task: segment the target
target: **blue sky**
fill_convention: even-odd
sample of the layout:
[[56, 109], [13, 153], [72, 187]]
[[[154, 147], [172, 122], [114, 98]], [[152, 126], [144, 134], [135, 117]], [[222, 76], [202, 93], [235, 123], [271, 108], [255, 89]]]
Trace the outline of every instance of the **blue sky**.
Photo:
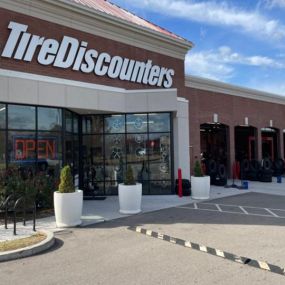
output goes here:
[[112, 0], [110, 1], [136, 14], [193, 42], [196, 46], [186, 55], [185, 66], [186, 74], [208, 78], [232, 84], [278, 94], [285, 96], [285, 0], [231, 0], [227, 1], [179, 0]]

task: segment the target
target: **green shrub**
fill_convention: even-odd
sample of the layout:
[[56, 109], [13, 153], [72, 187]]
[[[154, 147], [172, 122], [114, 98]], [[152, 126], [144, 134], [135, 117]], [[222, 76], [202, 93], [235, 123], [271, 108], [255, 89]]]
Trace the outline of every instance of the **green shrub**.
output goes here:
[[65, 166], [61, 171], [60, 177], [59, 192], [62, 193], [70, 193], [75, 192], [75, 188], [73, 182], [73, 178], [71, 173], [71, 169], [70, 166]]
[[202, 177], [203, 175], [203, 174], [200, 162], [198, 160], [195, 162], [194, 171], [194, 176], [197, 177]]
[[127, 170], [124, 183], [126, 185], [136, 185], [136, 184], [133, 173], [132, 167], [129, 165], [127, 169]]
[[53, 193], [58, 187], [58, 176], [55, 177], [42, 172], [34, 173], [30, 170], [26, 169], [13, 168], [9, 168], [6, 170], [0, 170], [0, 203], [6, 199], [6, 197], [12, 194], [15, 198], [25, 196], [27, 203], [31, 202], [36, 201], [37, 208], [48, 208], [48, 209], [53, 207]]

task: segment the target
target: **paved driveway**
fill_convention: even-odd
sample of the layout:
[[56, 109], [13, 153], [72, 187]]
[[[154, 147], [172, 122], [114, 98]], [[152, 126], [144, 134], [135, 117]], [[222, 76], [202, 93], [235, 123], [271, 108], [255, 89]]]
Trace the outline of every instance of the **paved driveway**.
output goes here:
[[[103, 223], [92, 227], [67, 230], [57, 234], [58, 239], [58, 247], [52, 251], [30, 258], [0, 264], [1, 284], [175, 284], [285, 284], [285, 276], [283, 276], [230, 261], [212, 255], [173, 244], [128, 230], [128, 226], [138, 226], [185, 240], [225, 251], [237, 255], [265, 261], [278, 266], [284, 267], [285, 263], [284, 246], [285, 240], [285, 219], [281, 214], [285, 208], [285, 197], [256, 193], [247, 194], [198, 203], [194, 205], [182, 206], [134, 216]], [[269, 209], [274, 215], [264, 209]]]

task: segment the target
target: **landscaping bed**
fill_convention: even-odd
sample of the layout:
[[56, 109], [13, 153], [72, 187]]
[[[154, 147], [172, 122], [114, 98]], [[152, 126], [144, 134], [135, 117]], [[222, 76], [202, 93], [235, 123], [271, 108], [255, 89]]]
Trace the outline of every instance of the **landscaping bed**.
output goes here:
[[14, 240], [8, 241], [4, 241], [0, 242], [0, 252], [10, 251], [15, 250], [37, 244], [46, 239], [47, 235], [45, 233], [39, 232], [38, 232], [29, 237], [25, 238], [22, 238]]

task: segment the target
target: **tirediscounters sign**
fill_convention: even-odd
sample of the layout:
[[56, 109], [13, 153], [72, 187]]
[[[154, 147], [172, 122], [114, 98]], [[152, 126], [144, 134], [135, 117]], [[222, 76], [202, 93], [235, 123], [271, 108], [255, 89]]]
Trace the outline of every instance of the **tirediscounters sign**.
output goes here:
[[96, 76], [107, 76], [113, 79], [116, 79], [153, 86], [168, 88], [172, 87], [173, 82], [174, 70], [152, 64], [152, 60], [148, 60], [144, 62], [118, 56], [112, 56], [105, 52], [100, 53], [94, 49], [88, 49], [88, 42], [82, 41], [72, 37], [64, 36], [61, 42], [54, 39], [47, 38], [32, 34], [28, 32], [28, 25], [23, 24], [11, 21], [8, 27], [11, 30], [7, 41], [1, 54], [1, 57], [10, 58], [27, 62], [31, 62], [37, 53], [37, 60], [39, 64], [46, 66], [52, 65], [52, 66], [64, 69], [71, 69], [75, 71], [79, 71], [87, 74], [92, 72]]

